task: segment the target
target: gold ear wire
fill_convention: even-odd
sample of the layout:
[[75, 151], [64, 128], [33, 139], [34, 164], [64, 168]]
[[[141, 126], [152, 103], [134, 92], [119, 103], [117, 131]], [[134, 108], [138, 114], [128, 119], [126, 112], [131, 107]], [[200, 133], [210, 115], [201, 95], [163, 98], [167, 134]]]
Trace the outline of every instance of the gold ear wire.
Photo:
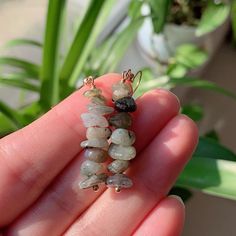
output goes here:
[[131, 72], [131, 69], [128, 69], [128, 71], [124, 71], [122, 74], [122, 81], [124, 84], [126, 80], [130, 81], [132, 84], [138, 76], [139, 75], [138, 81], [137, 82], [133, 90], [133, 95], [138, 88], [141, 82], [142, 76], [142, 71], [138, 71], [135, 75]]
[[[133, 95], [135, 93], [139, 86], [141, 82], [142, 76], [142, 71], [139, 71], [134, 75], [132, 83], [133, 81], [134, 83], [134, 80], [138, 77], [138, 80], [133, 90]], [[139, 75], [139, 77], [137, 76]]]

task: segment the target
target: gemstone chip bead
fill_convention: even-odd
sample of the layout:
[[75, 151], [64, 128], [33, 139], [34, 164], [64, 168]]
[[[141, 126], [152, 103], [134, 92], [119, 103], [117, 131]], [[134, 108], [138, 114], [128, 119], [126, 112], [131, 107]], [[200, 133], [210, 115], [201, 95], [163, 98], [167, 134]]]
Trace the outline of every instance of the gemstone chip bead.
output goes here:
[[113, 162], [108, 165], [108, 167], [107, 167], [109, 171], [115, 174], [117, 173], [121, 173], [127, 170], [129, 166], [129, 161], [123, 160], [114, 160]]
[[128, 188], [132, 187], [133, 183], [131, 179], [127, 176], [124, 174], [114, 174], [116, 175], [110, 176], [106, 179], [106, 183], [108, 187], [124, 188]]
[[115, 109], [120, 112], [132, 112], [136, 111], [137, 107], [135, 101], [132, 97], [125, 97], [121, 98], [115, 101]]
[[111, 137], [111, 141], [112, 143], [124, 146], [132, 146], [130, 145], [134, 144], [135, 140], [135, 136], [134, 132], [126, 129], [118, 128], [119, 129], [115, 129], [112, 133]]
[[124, 146], [113, 144], [111, 144], [109, 148], [108, 153], [113, 159], [124, 160], [130, 160], [134, 158], [135, 158], [136, 154], [136, 149], [132, 146]]

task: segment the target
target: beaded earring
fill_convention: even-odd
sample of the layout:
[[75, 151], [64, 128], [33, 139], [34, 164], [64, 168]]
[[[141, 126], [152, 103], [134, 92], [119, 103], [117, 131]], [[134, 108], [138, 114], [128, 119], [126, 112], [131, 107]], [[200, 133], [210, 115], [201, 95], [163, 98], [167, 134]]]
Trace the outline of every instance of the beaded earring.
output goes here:
[[[106, 180], [106, 185], [109, 187], [114, 187], [116, 192], [120, 192], [122, 188], [128, 188], [132, 187], [133, 183], [131, 179], [126, 175], [123, 172], [127, 170], [129, 166], [130, 162], [136, 155], [136, 149], [132, 146], [135, 141], [135, 133], [129, 129], [132, 123], [132, 118], [129, 113], [136, 111], [137, 107], [134, 99], [132, 96], [138, 87], [141, 80], [142, 74], [140, 70], [135, 76], [130, 70], [123, 72], [122, 80], [112, 86], [113, 93], [112, 94], [112, 98], [116, 112], [114, 115], [109, 118], [110, 125], [114, 128], [110, 140], [111, 143], [108, 150], [109, 156], [115, 160], [108, 165], [108, 169], [113, 175], [108, 177]], [[136, 86], [133, 91], [131, 83], [132, 84], [139, 74], [139, 79]]]
[[86, 135], [87, 140], [81, 142], [81, 147], [85, 148], [85, 152], [84, 154], [87, 160], [84, 161], [81, 165], [81, 169], [80, 173], [87, 177], [78, 184], [81, 189], [93, 188], [96, 192], [99, 188], [99, 184], [103, 183], [107, 180], [107, 175], [104, 171], [104, 167], [102, 163], [106, 161], [108, 157], [107, 151], [109, 146], [108, 139], [110, 138], [111, 132], [108, 121], [104, 116], [114, 112], [114, 108], [106, 106], [106, 98], [102, 95], [102, 91], [95, 86], [93, 77], [90, 76], [84, 80], [84, 86], [90, 87], [90, 90], [85, 91], [83, 95], [89, 99], [90, 99], [90, 103], [87, 106], [88, 112], [81, 114], [81, 118], [85, 127], [87, 128]]

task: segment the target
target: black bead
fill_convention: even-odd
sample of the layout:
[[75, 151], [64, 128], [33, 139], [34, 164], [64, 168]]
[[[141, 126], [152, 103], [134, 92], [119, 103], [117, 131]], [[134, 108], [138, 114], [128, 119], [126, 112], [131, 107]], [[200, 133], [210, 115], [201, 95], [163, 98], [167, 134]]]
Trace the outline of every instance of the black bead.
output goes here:
[[134, 112], [137, 108], [135, 101], [132, 97], [128, 96], [130, 97], [127, 97], [121, 98], [116, 101], [115, 102], [115, 109], [120, 112]]

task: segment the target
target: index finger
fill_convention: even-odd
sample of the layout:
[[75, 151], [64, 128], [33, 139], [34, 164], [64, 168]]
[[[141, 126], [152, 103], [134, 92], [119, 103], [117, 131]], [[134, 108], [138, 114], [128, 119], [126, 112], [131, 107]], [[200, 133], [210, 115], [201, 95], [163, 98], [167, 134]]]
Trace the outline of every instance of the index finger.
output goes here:
[[[8, 224], [26, 208], [33, 203], [58, 174], [81, 150], [80, 143], [84, 138], [84, 134], [85, 130], [80, 119], [80, 114], [86, 111], [85, 104], [89, 101], [81, 95], [88, 88], [84, 88], [74, 93], [39, 119], [28, 126], [0, 140], [0, 212], [4, 212], [0, 218], [0, 227]], [[122, 77], [118, 74], [107, 74], [97, 79], [96, 82], [97, 87], [101, 88], [105, 97], [111, 100], [111, 86]]]

